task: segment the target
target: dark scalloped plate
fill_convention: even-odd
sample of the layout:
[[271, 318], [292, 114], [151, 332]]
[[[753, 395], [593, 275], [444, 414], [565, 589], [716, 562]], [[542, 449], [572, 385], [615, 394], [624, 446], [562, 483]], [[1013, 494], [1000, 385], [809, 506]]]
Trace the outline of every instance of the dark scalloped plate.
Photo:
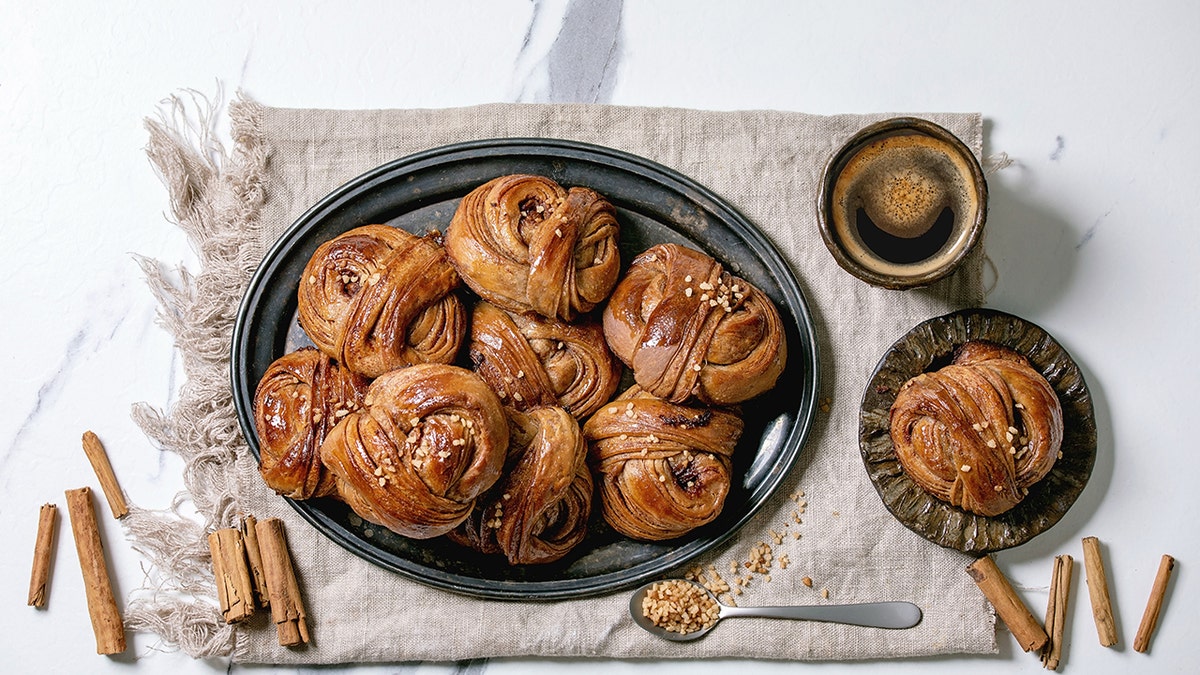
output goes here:
[[[986, 309], [966, 309], [931, 319], [916, 326], [886, 351], [866, 387], [860, 411], [860, 449], [867, 472], [885, 506], [903, 525], [941, 546], [980, 555], [1021, 545], [1056, 524], [1081, 494], [1091, 474], [1096, 455], [1097, 439], [1092, 400], [1082, 373], [1065, 349], [1043, 329], [1012, 314]], [[973, 514], [932, 497], [905, 474], [894, 452], [890, 431], [890, 408], [901, 385], [915, 375], [945, 366], [957, 347], [973, 339], [991, 340], [1025, 355], [1056, 391], [1063, 409], [1064, 423], [1063, 456], [1043, 480], [1030, 487], [1029, 495], [1013, 509], [994, 518]]]
[[256, 458], [259, 451], [253, 420], [253, 394], [258, 381], [273, 360], [306, 342], [296, 323], [296, 292], [303, 268], [319, 244], [351, 228], [382, 222], [416, 233], [445, 228], [463, 195], [495, 176], [513, 173], [543, 174], [566, 186], [587, 186], [606, 196], [618, 210], [623, 263], [654, 243], [675, 242], [703, 250], [767, 293], [780, 309], [788, 339], [788, 366], [774, 390], [743, 408], [747, 427], [734, 457], [735, 481], [719, 519], [681, 539], [654, 543], [636, 542], [620, 536], [594, 516], [587, 539], [562, 561], [540, 566], [509, 566], [502, 558], [475, 553], [441, 538], [413, 541], [361, 520], [345, 505], [330, 498], [290, 503], [314, 528], [359, 557], [433, 587], [485, 598], [551, 600], [585, 597], [631, 587], [676, 568], [727, 540], [758, 511], [795, 464], [815, 416], [818, 381], [817, 345], [809, 309], [793, 272], [767, 239], [728, 203], [687, 177], [643, 158], [595, 145], [551, 139], [492, 139], [445, 146], [405, 157], [372, 170], [338, 188], [300, 217], [272, 247], [252, 278], [239, 310], [233, 333], [231, 371], [235, 404], [243, 433]]

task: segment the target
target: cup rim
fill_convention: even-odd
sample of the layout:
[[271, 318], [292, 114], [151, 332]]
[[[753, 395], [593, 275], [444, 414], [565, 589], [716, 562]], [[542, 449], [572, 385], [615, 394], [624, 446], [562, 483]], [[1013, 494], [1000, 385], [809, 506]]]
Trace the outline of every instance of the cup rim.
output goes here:
[[[825, 245], [841, 267], [859, 279], [874, 286], [897, 290], [926, 286], [946, 277], [955, 271], [980, 240], [986, 220], [988, 189], [980, 162], [962, 140], [945, 128], [931, 121], [919, 117], [899, 116], [877, 122], [863, 128], [850, 137], [830, 158], [823, 169], [817, 204], [819, 230]], [[846, 165], [859, 149], [882, 137], [904, 132], [913, 132], [928, 136], [945, 143], [967, 165], [970, 175], [963, 176], [978, 203], [974, 219], [966, 225], [966, 234], [943, 264], [935, 268], [910, 275], [887, 273], [871, 268], [847, 252], [833, 224], [833, 192], [839, 176]]]

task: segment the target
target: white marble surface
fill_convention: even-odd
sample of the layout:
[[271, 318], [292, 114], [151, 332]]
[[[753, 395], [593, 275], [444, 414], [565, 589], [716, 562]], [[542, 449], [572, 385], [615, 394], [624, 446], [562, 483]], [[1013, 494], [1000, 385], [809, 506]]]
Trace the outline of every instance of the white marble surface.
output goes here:
[[[1093, 481], [1063, 522], [1028, 545], [997, 556], [1037, 615], [1043, 610], [1052, 556], [1068, 552], [1081, 561], [1080, 536], [1096, 535], [1105, 543], [1121, 638], [1118, 648], [1099, 647], [1077, 566], [1064, 669], [1080, 672], [1193, 672], [1200, 652], [1200, 621], [1186, 609], [1200, 601], [1190, 568], [1200, 557], [1192, 516], [1200, 507], [1190, 463], [1195, 444], [1186, 403], [1196, 383], [1200, 247], [1195, 225], [1200, 96], [1200, 9], [1193, 3], [1070, 2], [906, 3], [523, 1], [429, 3], [115, 2], [0, 3], [0, 270], [4, 323], [0, 343], [7, 383], [0, 408], [0, 530], [9, 538], [0, 555], [0, 639], [8, 672], [210, 672], [228, 669], [224, 661], [195, 662], [143, 635], [133, 635], [127, 655], [111, 659], [95, 656], [69, 526], [62, 520], [48, 609], [24, 606], [38, 506], [48, 500], [64, 506], [63, 489], [97, 484], [79, 448], [79, 433], [91, 427], [105, 440], [127, 494], [140, 505], [163, 508], [182, 485], [179, 460], [156, 450], [129, 419], [132, 402], [169, 403], [182, 375], [170, 339], [154, 322], [155, 307], [132, 253], [193, 265], [194, 257], [182, 235], [165, 220], [166, 195], [145, 157], [143, 121], [167, 95], [189, 87], [210, 95], [239, 89], [268, 105], [307, 107], [442, 107], [496, 101], [574, 101], [719, 109], [770, 108], [818, 113], [939, 110], [984, 112], [988, 153], [1007, 152], [1017, 164], [994, 176], [987, 245], [999, 276], [987, 304], [1025, 316], [1053, 332], [1083, 366], [1094, 396], [1101, 439]], [[882, 664], [676, 663], [523, 660], [349, 668], [357, 672], [722, 672], [728, 670], [862, 672]], [[896, 672], [1039, 672], [1040, 664], [1001, 630], [999, 656], [888, 662]], [[1180, 560], [1151, 654], [1136, 654], [1131, 645], [1161, 553]], [[101, 518], [120, 593], [142, 584], [141, 562], [110, 517]]]

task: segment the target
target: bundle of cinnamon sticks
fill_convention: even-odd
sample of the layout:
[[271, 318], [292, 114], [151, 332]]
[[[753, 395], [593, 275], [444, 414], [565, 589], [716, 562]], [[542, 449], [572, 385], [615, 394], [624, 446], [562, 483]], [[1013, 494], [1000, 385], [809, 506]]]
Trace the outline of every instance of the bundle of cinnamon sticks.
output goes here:
[[285, 540], [282, 521], [275, 517], [258, 523], [253, 516], [244, 516], [239, 528], [220, 529], [210, 534], [208, 540], [211, 551], [221, 613], [227, 623], [235, 623], [250, 618], [256, 607], [270, 608], [280, 646], [296, 646], [310, 642], [300, 590]]
[[[990, 556], [983, 556], [966, 569], [1024, 650], [1037, 652], [1045, 668], [1056, 671], [1063, 657], [1065, 626], [1073, 563], [1071, 555], [1058, 555], [1054, 560], [1045, 622], [1040, 624], [1029, 610]], [[1093, 615], [1100, 644], [1107, 647], [1117, 644], [1118, 634], [1098, 539], [1086, 536], [1082, 541], [1086, 577]], [[1134, 642], [1135, 652], [1146, 652], [1158, 621], [1174, 561], [1170, 555], [1163, 555], [1143, 617]]]
[[[244, 516], [238, 528], [219, 529], [208, 536], [221, 613], [228, 624], [243, 621], [252, 615], [256, 607], [270, 608], [280, 646], [294, 646], [309, 643], [309, 633], [299, 587], [285, 539], [282, 520], [272, 518], [258, 523], [253, 516]], [[90, 489], [86, 486], [65, 491], [67, 508], [84, 582], [88, 609], [99, 655], [121, 654], [126, 649], [125, 628], [114, 594]], [[40, 510], [27, 605], [39, 608], [46, 607], [54, 552], [57, 506], [48, 502]], [[82, 437], [83, 449], [96, 474], [114, 518], [121, 519], [130, 512], [103, 445], [94, 432], [88, 431]]]

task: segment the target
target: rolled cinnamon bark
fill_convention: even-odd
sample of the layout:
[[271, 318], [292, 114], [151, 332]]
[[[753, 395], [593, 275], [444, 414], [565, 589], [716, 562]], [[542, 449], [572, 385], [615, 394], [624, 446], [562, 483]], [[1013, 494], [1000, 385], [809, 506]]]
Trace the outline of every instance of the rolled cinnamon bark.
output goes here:
[[226, 623], [230, 624], [242, 621], [253, 615], [255, 604], [253, 598], [253, 587], [247, 563], [245, 546], [242, 535], [237, 529], [227, 528], [209, 533], [208, 538], [220, 610]]
[[35, 545], [34, 557], [27, 604], [36, 607], [44, 607], [46, 602], [46, 596], [53, 551], [54, 536], [57, 520], [57, 505], [47, 503], [40, 508], [39, 523]]
[[256, 524], [256, 530], [262, 555], [269, 594], [272, 619], [276, 625], [279, 644], [283, 646], [294, 646], [309, 643], [309, 635], [306, 623], [306, 616], [292, 562], [287, 548], [282, 521], [277, 518], [271, 518]]
[[114, 597], [92, 501], [90, 488], [84, 487], [65, 492], [68, 511], [83, 576], [88, 608], [96, 640], [97, 653], [106, 655], [121, 653], [126, 647], [123, 622]]
[[1098, 539], [1094, 537], [1086, 537], [1082, 540], [1087, 584], [1095, 623], [1100, 644], [1106, 647], [1117, 644], [1118, 636], [1115, 619], [1113, 614], [1105, 570], [1102, 559]]
[[967, 571], [994, 607], [998, 616], [1004, 621], [1024, 651], [1039, 650], [1047, 643], [1048, 637], [1045, 631], [1020, 598], [990, 556], [986, 556], [967, 567]]
[[257, 520], [253, 515], [248, 515], [243, 518], [241, 525], [241, 531], [243, 538], [250, 575], [253, 586], [255, 605], [266, 609], [270, 604], [263, 562], [256, 529]]
[[91, 431], [86, 431], [82, 437], [82, 445], [86, 455], [96, 474], [114, 518], [121, 518], [128, 514], [128, 508], [122, 491], [118, 483], [104, 447], [96, 434]]
[[1163, 555], [1142, 620], [1135, 638], [1134, 649], [1140, 653], [1145, 653], [1149, 648], [1150, 640], [1157, 624], [1166, 592], [1169, 579], [1175, 563], [1174, 557], [1167, 555]]
[[1045, 668], [1056, 671], [1061, 659], [1066, 613], [1069, 600], [1070, 583], [1074, 559], [1068, 555], [1055, 556], [1051, 580], [1045, 626], [1049, 639], [1042, 651], [1042, 662]]

